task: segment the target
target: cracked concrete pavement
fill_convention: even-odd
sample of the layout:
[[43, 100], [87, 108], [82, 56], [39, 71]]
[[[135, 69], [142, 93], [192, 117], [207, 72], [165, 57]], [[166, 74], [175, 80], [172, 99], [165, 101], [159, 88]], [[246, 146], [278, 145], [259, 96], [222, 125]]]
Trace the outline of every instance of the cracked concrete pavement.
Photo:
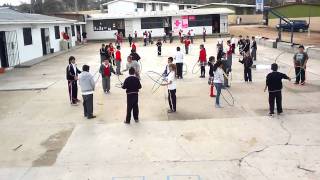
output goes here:
[[[112, 87], [110, 96], [102, 93], [100, 81], [98, 82], [94, 97], [94, 109], [97, 119], [89, 121], [82, 117], [82, 106], [71, 107], [68, 102], [67, 89], [64, 72], [68, 56], [75, 55], [79, 66], [89, 63], [92, 74], [97, 71], [99, 64], [98, 50], [101, 44], [93, 43], [26, 69], [17, 69], [0, 76], [0, 89], [10, 82], [10, 88], [42, 86], [52, 83], [50, 87], [44, 90], [8, 91], [0, 91], [0, 128], [0, 180], [68, 180], [72, 179], [95, 180], [110, 179], [117, 177], [127, 177], [120, 180], [132, 180], [143, 179], [162, 180], [168, 177], [172, 180], [196, 180], [210, 180], [214, 179], [229, 180], [320, 180], [320, 123], [319, 119], [320, 111], [320, 61], [313, 59], [309, 61], [306, 86], [296, 86], [289, 82], [284, 82], [284, 116], [268, 117], [267, 93], [263, 93], [265, 75], [270, 71], [264, 67], [271, 64], [281, 52], [275, 49], [259, 47], [257, 65], [263, 68], [253, 70], [253, 84], [243, 83], [242, 66], [234, 57], [232, 86], [230, 90], [235, 99], [235, 105], [230, 107], [222, 99], [223, 109], [214, 109], [214, 99], [209, 98], [209, 87], [206, 79], [198, 79], [199, 74], [191, 74], [192, 68], [197, 58], [200, 41], [196, 41], [185, 61], [189, 70], [184, 79], [177, 82], [178, 112], [174, 114], [167, 114], [166, 88], [160, 88], [156, 93], [152, 93], [153, 82], [144, 74], [142, 74], [142, 89], [140, 96], [141, 123], [128, 126], [123, 124], [126, 103], [124, 91], [114, 87], [118, 82], [116, 77], [112, 77]], [[156, 46], [143, 47], [139, 43], [137, 52], [142, 56], [143, 72], [150, 70], [161, 72], [166, 62], [167, 57], [173, 55], [176, 44], [165, 44], [163, 48], [163, 57], [156, 57]], [[285, 53], [279, 57], [280, 71], [292, 75], [292, 54]], [[209, 39], [205, 46], [209, 55], [216, 55], [215, 39]], [[126, 43], [122, 50], [124, 57], [130, 51]]]

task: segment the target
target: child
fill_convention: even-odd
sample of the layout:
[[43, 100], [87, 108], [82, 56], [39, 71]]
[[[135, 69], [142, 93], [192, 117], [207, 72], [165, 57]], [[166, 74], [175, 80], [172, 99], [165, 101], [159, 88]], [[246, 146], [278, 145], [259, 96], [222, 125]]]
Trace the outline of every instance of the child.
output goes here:
[[214, 78], [214, 74], [213, 67], [214, 69], [215, 58], [214, 56], [210, 56], [209, 58], [208, 65], [210, 67], [209, 74], [210, 78], [209, 76], [208, 84], [212, 87], [210, 87], [210, 97], [217, 97], [214, 94], [214, 84], [213, 82]]
[[140, 66], [138, 62], [137, 61], [133, 61], [131, 56], [128, 56], [127, 59], [126, 70], [125, 68], [122, 72], [128, 71], [130, 68], [134, 68], [135, 70], [135, 74], [138, 79], [140, 79]]
[[166, 66], [164, 71], [162, 75], [163, 77], [167, 77], [169, 75], [170, 71], [169, 67], [171, 63], [172, 65], [173, 63], [173, 59], [174, 58], [170, 57], [168, 59], [168, 64]]
[[101, 48], [100, 49], [100, 63], [101, 65], [106, 58], [106, 56], [107, 50], [106, 52], [105, 44], [102, 44]]
[[274, 115], [274, 108], [275, 101], [276, 99], [277, 108], [277, 112], [279, 116], [283, 111], [282, 106], [282, 92], [281, 94], [282, 88], [282, 79], [288, 79], [290, 82], [291, 80], [292, 79], [285, 74], [278, 72], [277, 73], [278, 67], [279, 66], [275, 63], [271, 65], [271, 70], [274, 72], [269, 73], [267, 76], [266, 81], [266, 85], [264, 90], [265, 92], [268, 88], [269, 94], [269, 115], [272, 116]]
[[138, 55], [140, 54], [137, 54], [135, 49], [133, 49], [132, 48], [131, 53], [130, 55], [133, 61], [137, 61], [137, 62], [142, 58]]
[[189, 35], [184, 42], [185, 44], [185, 51], [187, 55], [189, 51], [189, 47], [191, 43], [191, 42], [189, 38]]
[[84, 114], [84, 116], [88, 119], [92, 119], [97, 117], [93, 115], [93, 95], [95, 88], [95, 83], [93, 79], [93, 77], [89, 72], [90, 67], [88, 65], [84, 65], [82, 69], [83, 71], [80, 76], [79, 80], [79, 84], [81, 88], [83, 100]]
[[251, 51], [251, 56], [254, 61], [258, 60], [257, 59], [256, 55], [257, 53], [257, 44], [254, 36], [252, 36], [252, 40]]
[[71, 105], [75, 106], [79, 104], [77, 104], [80, 100], [77, 98], [78, 88], [77, 86], [78, 76], [81, 72], [77, 67], [75, 62], [75, 58], [74, 56], [70, 56], [69, 59], [69, 63], [66, 69], [66, 78], [68, 82], [68, 89], [70, 101]]
[[177, 47], [176, 51], [177, 50], [175, 57], [175, 60], [177, 72], [177, 78], [179, 79], [183, 79], [183, 62], [184, 56], [182, 52], [181, 51], [180, 47]]
[[137, 49], [135, 43], [135, 41], [133, 41], [131, 46], [131, 50], [135, 50], [136, 52]]
[[122, 60], [121, 56], [120, 47], [118, 44], [116, 53], [115, 57], [116, 65], [116, 71], [117, 75], [122, 75], [121, 70], [121, 62]]
[[110, 81], [111, 73], [114, 73], [115, 75], [115, 72], [112, 66], [107, 59], [105, 59], [103, 64], [101, 64], [99, 71], [101, 75], [102, 79], [102, 85], [104, 93], [109, 93], [110, 91]]
[[252, 72], [251, 68], [253, 64], [253, 62], [252, 57], [251, 57], [249, 52], [245, 53], [243, 60], [240, 60], [238, 61], [244, 65], [244, 76], [245, 82], [252, 82]]
[[109, 53], [112, 60], [113, 65], [115, 66], [115, 57], [114, 52], [115, 50], [113, 46], [113, 43], [109, 43]]
[[161, 47], [162, 49], [162, 44], [161, 39], [158, 39], [157, 43], [156, 43], [158, 54], [158, 56], [161, 56], [161, 49], [162, 51]]
[[296, 80], [295, 84], [299, 84], [300, 80], [301, 81], [301, 85], [304, 85], [305, 83], [305, 71], [307, 62], [309, 58], [307, 53], [305, 52], [304, 51], [304, 46], [300, 45], [299, 48], [299, 52], [295, 54], [293, 58], [294, 62], [295, 71], [296, 75]]
[[217, 108], [221, 108], [220, 102], [220, 98], [221, 92], [224, 82], [224, 73], [222, 67], [223, 65], [221, 61], [216, 61], [218, 62], [214, 65], [213, 70], [214, 74], [214, 78], [213, 82], [216, 88], [217, 94], [216, 93], [216, 98], [215, 107]]
[[168, 113], [175, 113], [176, 111], [176, 85], [175, 78], [176, 66], [174, 64], [170, 64], [169, 67], [170, 72], [169, 73], [165, 81], [167, 82], [161, 85], [163, 86], [167, 86], [168, 88], [168, 99], [170, 110], [168, 110]]
[[203, 44], [201, 45], [200, 46], [200, 51], [199, 58], [198, 62], [200, 62], [201, 70], [201, 74], [200, 78], [205, 78], [205, 72], [206, 58], [207, 54], [206, 56], [206, 49], [205, 49]]
[[138, 97], [139, 91], [142, 87], [140, 81], [137, 77], [134, 76], [135, 72], [135, 70], [133, 67], [129, 69], [129, 72], [130, 76], [126, 78], [122, 86], [123, 89], [126, 89], [127, 97], [127, 113], [126, 117], [125, 124], [130, 124], [131, 118], [131, 113], [133, 110], [133, 114], [135, 122], [138, 123], [139, 121], [139, 114]]

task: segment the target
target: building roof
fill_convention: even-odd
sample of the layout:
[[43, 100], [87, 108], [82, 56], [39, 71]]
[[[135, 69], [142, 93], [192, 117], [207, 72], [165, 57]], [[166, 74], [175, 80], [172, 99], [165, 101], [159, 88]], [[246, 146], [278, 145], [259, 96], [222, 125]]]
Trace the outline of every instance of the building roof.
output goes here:
[[210, 5], [223, 6], [227, 6], [242, 7], [248, 7], [255, 8], [256, 6], [257, 5], [243, 4], [239, 4], [225, 3], [208, 3], [210, 4], [206, 4], [198, 6], [199, 8], [202, 7], [208, 6]]
[[187, 5], [191, 5], [198, 6], [197, 4], [193, 4], [179, 3], [170, 2], [162, 1], [142, 0], [113, 0], [111, 1], [110, 1], [106, 3], [102, 4], [103, 5], [107, 5], [120, 1], [132, 2], [137, 3], [150, 3], [165, 4], [176, 4]]
[[7, 8], [0, 8], [0, 24], [43, 24], [62, 23], [74, 23], [77, 21], [68, 19], [50, 16], [38, 14], [21, 13], [17, 11]]
[[105, 14], [107, 13], [91, 14], [90, 17], [86, 19], [88, 20], [111, 19], [131, 19], [135, 18], [154, 17], [160, 17], [177, 16], [196, 15], [216, 14], [233, 14], [234, 12], [233, 10], [226, 8], [205, 8], [201, 9], [190, 9], [180, 10], [162, 11], [142, 12], [135, 12], [120, 14], [122, 13], [116, 14]]

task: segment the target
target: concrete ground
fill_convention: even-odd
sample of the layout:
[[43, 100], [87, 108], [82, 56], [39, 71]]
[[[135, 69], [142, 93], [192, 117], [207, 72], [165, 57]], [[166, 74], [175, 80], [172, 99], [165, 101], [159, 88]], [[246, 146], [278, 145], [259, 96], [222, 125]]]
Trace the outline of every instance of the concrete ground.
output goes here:
[[[143, 47], [138, 44], [138, 52], [142, 57], [142, 89], [140, 93], [140, 124], [123, 125], [126, 108], [125, 91], [114, 86], [118, 83], [117, 77], [113, 75], [111, 94], [107, 95], [102, 92], [100, 79], [98, 82], [94, 96], [94, 111], [97, 116], [95, 120], [88, 120], [83, 117], [82, 106], [69, 106], [65, 70], [69, 55], [76, 56], [79, 68], [84, 64], [90, 65], [93, 74], [98, 70], [100, 58], [98, 52], [100, 44], [94, 43], [59, 56], [29, 68], [15, 69], [0, 76], [0, 143], [0, 180], [7, 180], [123, 180], [215, 180], [316, 180], [320, 179], [320, 118], [320, 59], [313, 59], [309, 61], [306, 86], [294, 85], [290, 82], [284, 81], [283, 99], [284, 114], [280, 116], [268, 117], [267, 93], [263, 92], [266, 75], [269, 71], [268, 67], [281, 52], [275, 49], [259, 47], [257, 69], [253, 71], [253, 83], [244, 83], [242, 74], [243, 68], [235, 55], [233, 64], [232, 84], [230, 90], [235, 101], [234, 106], [230, 106], [222, 99], [222, 109], [214, 109], [214, 98], [209, 98], [209, 87], [206, 79], [199, 79], [199, 74], [193, 74], [192, 70], [198, 56], [198, 48], [201, 43], [199, 39], [192, 47], [191, 54], [184, 57], [188, 70], [183, 80], [177, 80], [178, 113], [174, 114], [167, 114], [166, 88], [160, 87], [158, 91], [152, 93], [153, 83], [145, 73], [150, 70], [162, 73], [168, 56], [174, 55], [174, 49], [178, 44], [164, 44], [162, 57], [156, 57], [156, 46]], [[292, 54], [284, 53], [279, 58], [280, 71], [294, 77], [292, 70]], [[210, 39], [205, 45], [209, 56], [216, 55], [216, 39]], [[122, 49], [123, 60], [130, 50], [126, 43]], [[226, 100], [230, 101], [231, 97], [227, 92], [223, 91]]]

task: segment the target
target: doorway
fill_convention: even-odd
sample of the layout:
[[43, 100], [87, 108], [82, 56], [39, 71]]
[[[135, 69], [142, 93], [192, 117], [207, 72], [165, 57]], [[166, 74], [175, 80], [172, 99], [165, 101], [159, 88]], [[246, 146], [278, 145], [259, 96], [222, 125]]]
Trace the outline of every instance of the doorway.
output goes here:
[[215, 33], [220, 33], [220, 15], [219, 15], [216, 14], [212, 15], [212, 32]]
[[42, 43], [43, 55], [46, 55], [50, 53], [50, 47], [51, 49], [50, 43], [49, 32], [49, 28], [41, 28], [41, 39]]
[[6, 68], [9, 67], [8, 57], [7, 55], [6, 44], [6, 40], [5, 33], [6, 32], [2, 31], [0, 33], [0, 54], [1, 66], [2, 68]]

